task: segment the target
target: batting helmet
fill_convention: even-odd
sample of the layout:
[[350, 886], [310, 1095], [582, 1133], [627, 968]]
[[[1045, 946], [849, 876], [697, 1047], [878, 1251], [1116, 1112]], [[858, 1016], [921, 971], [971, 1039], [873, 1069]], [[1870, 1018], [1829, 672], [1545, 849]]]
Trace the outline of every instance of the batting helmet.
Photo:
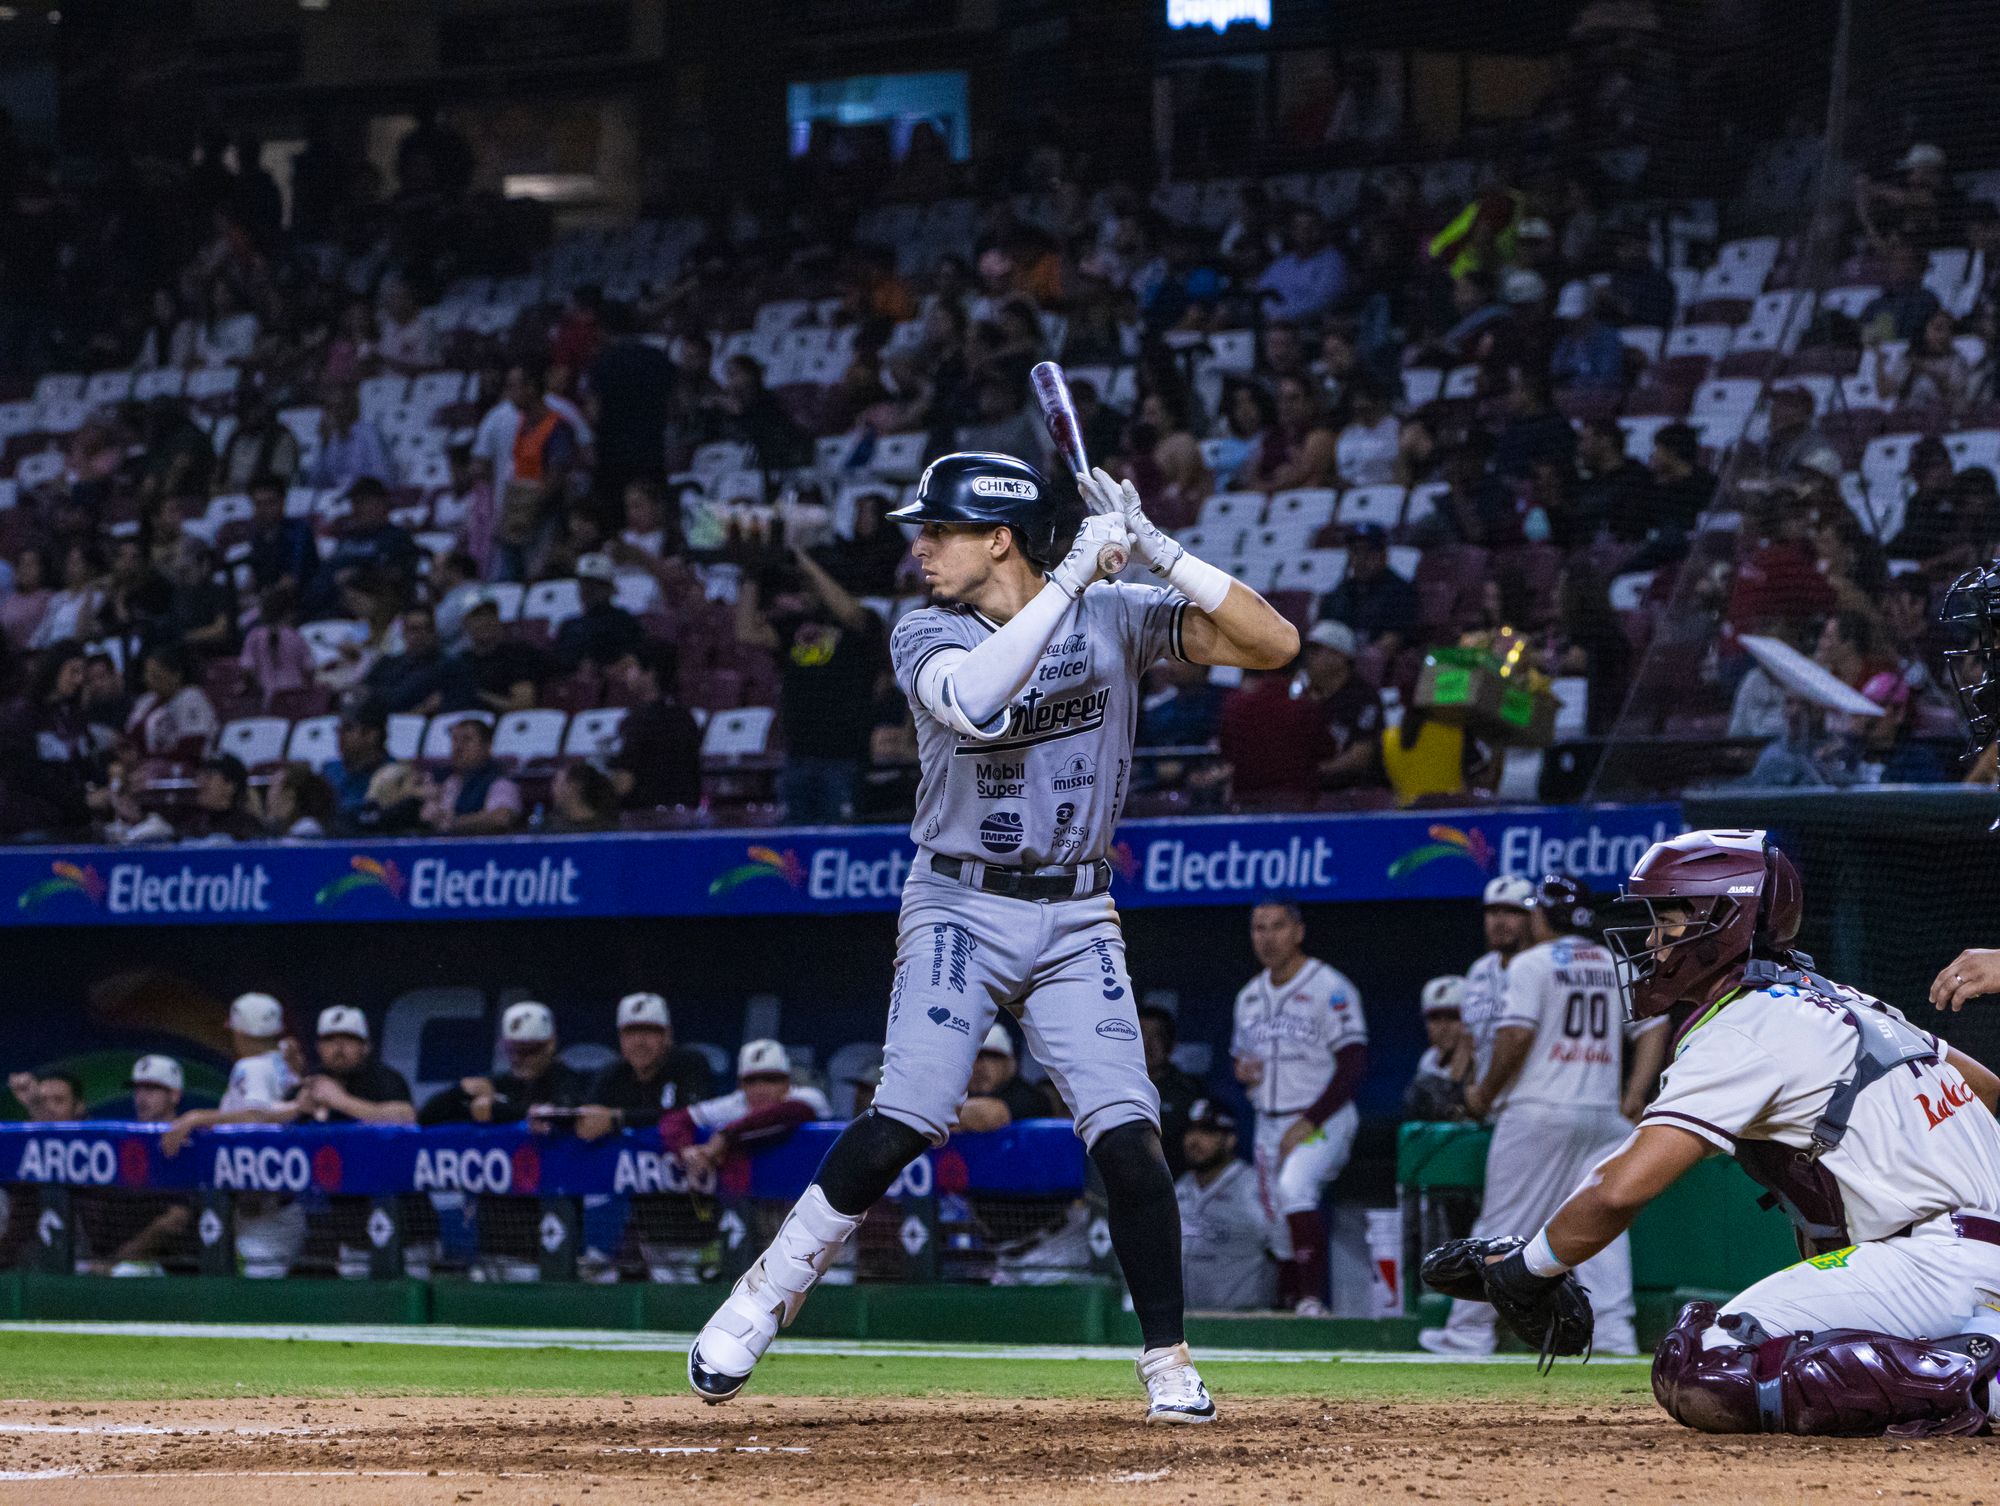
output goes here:
[[887, 515], [900, 522], [962, 523], [1009, 527], [1024, 556], [1041, 567], [1054, 563], [1058, 507], [1048, 482], [1035, 467], [1013, 456], [981, 452], [957, 452], [935, 459], [922, 473], [914, 500]]
[[1659, 1016], [1680, 1002], [1709, 1005], [1733, 988], [1752, 958], [1788, 959], [1802, 919], [1803, 889], [1797, 870], [1762, 830], [1695, 831], [1652, 846], [1634, 870], [1621, 895], [1619, 905], [1644, 907], [1645, 920], [1605, 928], [1605, 939], [1616, 960], [1620, 986], [1632, 1018]]
[[1560, 933], [1581, 934], [1590, 931], [1596, 919], [1594, 903], [1588, 890], [1572, 878], [1562, 874], [1548, 874], [1538, 882], [1529, 901], [1530, 907], [1542, 911], [1552, 927]]

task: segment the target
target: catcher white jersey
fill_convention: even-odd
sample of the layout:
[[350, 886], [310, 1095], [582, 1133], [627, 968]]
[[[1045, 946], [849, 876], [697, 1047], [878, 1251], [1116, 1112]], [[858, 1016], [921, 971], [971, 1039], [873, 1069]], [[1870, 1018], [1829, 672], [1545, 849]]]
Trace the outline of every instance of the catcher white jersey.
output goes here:
[[[1684, 1036], [1641, 1125], [1668, 1125], [1697, 1135], [1724, 1152], [1734, 1153], [1738, 1139], [1770, 1141], [1803, 1150], [1837, 1083], [1851, 1076], [1855, 1063], [1856, 1031], [1836, 1006], [1796, 987], [1781, 985], [1739, 996]], [[1884, 1238], [1928, 1217], [1951, 1212], [2000, 1213], [2000, 1123], [1980, 1104], [1960, 1073], [1943, 1060], [1944, 1041], [1919, 1030], [1936, 1045], [1939, 1061], [1907, 1063], [1858, 1093], [1845, 1138], [1817, 1161], [1816, 1171], [1832, 1176], [1850, 1237], [1858, 1242]], [[1860, 1012], [1877, 1002], [1853, 989], [1842, 989], [1847, 1002]]]
[[263, 1108], [273, 1107], [291, 1098], [298, 1088], [299, 1080], [278, 1050], [239, 1059], [232, 1067], [226, 1088], [220, 1100], [220, 1108], [226, 1111], [252, 1107]]
[[[1493, 1105], [1497, 1109], [1528, 1103], [1568, 1109], [1617, 1108], [1622, 1098], [1625, 1020], [1612, 957], [1604, 947], [1580, 937], [1560, 937], [1522, 951], [1506, 969], [1500, 1005], [1493, 1028], [1526, 1027], [1536, 1035], [1523, 1069]], [[1663, 1027], [1663, 1019], [1638, 1028]]]
[[1235, 1002], [1231, 1055], [1263, 1062], [1263, 1079], [1248, 1093], [1261, 1119], [1300, 1112], [1313, 1104], [1326, 1089], [1335, 1072], [1334, 1054], [1345, 1045], [1366, 1043], [1367, 1036], [1360, 995], [1348, 978], [1324, 962], [1310, 957], [1284, 986], [1273, 985], [1268, 968], [1240, 990]]
[[1106, 857], [1127, 788], [1144, 669], [1171, 650], [1178, 658], [1185, 599], [1160, 587], [1100, 582], [1085, 590], [1045, 649], [1032, 678], [1010, 705], [1005, 733], [992, 741], [967, 736], [934, 717], [913, 695], [917, 672], [940, 649], [977, 647], [998, 626], [971, 608], [927, 607], [904, 616], [891, 634], [890, 651], [898, 686], [912, 703], [922, 769], [911, 836], [919, 846], [945, 856], [1017, 868], [1083, 864]]

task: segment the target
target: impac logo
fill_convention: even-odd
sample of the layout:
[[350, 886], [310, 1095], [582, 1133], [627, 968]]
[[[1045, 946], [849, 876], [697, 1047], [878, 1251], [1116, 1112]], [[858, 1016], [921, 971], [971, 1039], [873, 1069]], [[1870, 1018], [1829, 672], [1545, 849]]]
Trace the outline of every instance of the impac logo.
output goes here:
[[51, 863], [51, 876], [36, 883], [21, 893], [17, 900], [17, 907], [32, 912], [59, 895], [79, 895], [94, 906], [102, 906], [107, 886], [95, 867], [59, 860]]
[[1466, 831], [1443, 824], [1433, 824], [1427, 830], [1429, 841], [1403, 854], [1391, 863], [1387, 871], [1390, 879], [1401, 879], [1438, 860], [1455, 858], [1471, 862], [1485, 872], [1493, 871], [1494, 853], [1483, 833], [1477, 830]]
[[747, 848], [748, 863], [736, 866], [719, 875], [710, 882], [708, 892], [711, 897], [722, 895], [752, 881], [768, 878], [778, 878], [795, 890], [803, 886], [805, 875], [803, 866], [794, 850], [788, 848], [782, 852], [760, 845], [752, 845]]
[[356, 854], [350, 858], [351, 872], [331, 881], [318, 890], [315, 896], [315, 905], [321, 907], [332, 906], [355, 892], [370, 889], [385, 890], [394, 900], [401, 900], [407, 884], [395, 861], [380, 861], [366, 855]]

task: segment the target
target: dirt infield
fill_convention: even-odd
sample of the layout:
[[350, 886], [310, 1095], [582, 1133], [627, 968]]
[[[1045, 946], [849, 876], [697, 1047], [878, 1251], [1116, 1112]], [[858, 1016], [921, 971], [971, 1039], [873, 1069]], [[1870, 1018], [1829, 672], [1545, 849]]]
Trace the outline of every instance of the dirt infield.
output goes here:
[[350, 1401], [60, 1405], [0, 1403], [0, 1497], [80, 1506], [271, 1506], [278, 1502], [602, 1506], [630, 1502], [1082, 1503], [1093, 1502], [1305, 1503], [1416, 1500], [1621, 1503], [1743, 1501], [1830, 1502], [1889, 1497], [2000, 1503], [1992, 1443], [1708, 1439], [1684, 1432], [1646, 1404], [1548, 1412], [1525, 1407], [1238, 1402], [1215, 1427], [1175, 1430], [1138, 1426], [1135, 1406], [1104, 1403], [750, 1400], [712, 1411], [692, 1401], [376, 1399]]

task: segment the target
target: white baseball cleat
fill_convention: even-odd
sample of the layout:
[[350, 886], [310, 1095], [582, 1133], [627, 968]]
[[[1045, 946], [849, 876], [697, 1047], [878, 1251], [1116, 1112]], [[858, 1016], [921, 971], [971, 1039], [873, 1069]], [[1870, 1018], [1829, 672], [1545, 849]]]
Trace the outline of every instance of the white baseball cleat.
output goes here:
[[1181, 1425], [1209, 1423], [1216, 1419], [1217, 1410], [1194, 1366], [1188, 1346], [1184, 1342], [1174, 1346], [1144, 1351], [1136, 1364], [1138, 1374], [1147, 1389], [1149, 1404], [1145, 1422]]
[[766, 1282], [764, 1260], [760, 1257], [704, 1326], [688, 1351], [688, 1378], [691, 1386], [707, 1403], [716, 1404], [733, 1398], [741, 1389], [782, 1326], [788, 1299], [770, 1288]]
[[1490, 1338], [1483, 1339], [1449, 1327], [1422, 1329], [1417, 1336], [1418, 1346], [1428, 1352], [1439, 1355], [1473, 1357], [1490, 1357], [1495, 1351], [1495, 1342]]

